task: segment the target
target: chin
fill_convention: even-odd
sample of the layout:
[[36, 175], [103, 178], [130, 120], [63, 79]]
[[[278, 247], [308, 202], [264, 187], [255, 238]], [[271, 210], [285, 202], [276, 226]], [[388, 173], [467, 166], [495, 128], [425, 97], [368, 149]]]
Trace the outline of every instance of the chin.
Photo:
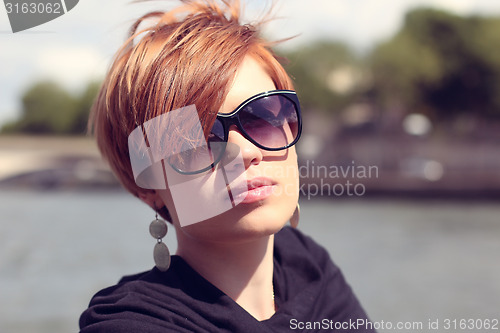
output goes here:
[[278, 195], [274, 195], [269, 198], [260, 202], [249, 204], [240, 204], [232, 210], [236, 213], [233, 218], [238, 221], [237, 224], [242, 226], [243, 228], [273, 234], [282, 229], [286, 224], [292, 215], [297, 205], [298, 197]]
[[195, 238], [218, 242], [234, 242], [249, 241], [272, 235], [278, 232], [285, 226], [293, 212], [288, 213], [288, 207], [282, 203], [280, 205], [263, 202], [258, 202], [250, 204], [240, 204], [233, 209], [210, 219], [181, 228], [184, 232]]
[[238, 220], [237, 224], [243, 229], [259, 233], [268, 234], [273, 234], [277, 232], [282, 229], [288, 220], [288, 214], [284, 214], [284, 210], [270, 205], [264, 205], [256, 208], [247, 214], [243, 216]]

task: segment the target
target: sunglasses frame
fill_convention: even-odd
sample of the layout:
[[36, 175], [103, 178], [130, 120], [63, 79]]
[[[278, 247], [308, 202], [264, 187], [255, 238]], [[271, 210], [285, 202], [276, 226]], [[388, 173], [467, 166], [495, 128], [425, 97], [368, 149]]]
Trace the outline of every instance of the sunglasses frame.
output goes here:
[[[224, 133], [225, 145], [227, 142], [231, 125], [235, 125], [243, 136], [246, 139], [257, 147], [267, 151], [280, 151], [291, 147], [297, 143], [300, 138], [302, 130], [302, 119], [300, 105], [296, 92], [291, 90], [272, 90], [257, 94], [245, 100], [239, 106], [229, 113], [218, 113], [216, 119], [220, 121], [222, 125]], [[240, 121], [239, 112], [249, 104], [259, 99], [275, 95], [280, 95], [291, 101], [294, 105], [297, 113], [298, 126], [296, 138], [290, 143], [285, 146], [277, 148], [270, 148], [262, 145], [255, 141], [244, 129]], [[212, 163], [203, 169], [194, 171], [182, 171], [170, 163], [171, 167], [178, 173], [186, 175], [192, 175], [202, 173], [215, 167], [220, 161], [225, 153], [223, 153]]]
[[[296, 144], [301, 135], [302, 129], [302, 120], [299, 101], [295, 91], [289, 90], [273, 90], [260, 93], [249, 98], [244, 101], [235, 109], [230, 113], [218, 113], [217, 118], [222, 124], [224, 132], [225, 143], [228, 140], [230, 125], [235, 125], [243, 136], [254, 145], [261, 149], [269, 151], [277, 151], [286, 149]], [[294, 104], [298, 117], [298, 129], [296, 138], [290, 143], [284, 147], [274, 148], [265, 147], [254, 140], [244, 129], [239, 118], [239, 112], [249, 104], [259, 99], [274, 95], [281, 95], [289, 100]]]

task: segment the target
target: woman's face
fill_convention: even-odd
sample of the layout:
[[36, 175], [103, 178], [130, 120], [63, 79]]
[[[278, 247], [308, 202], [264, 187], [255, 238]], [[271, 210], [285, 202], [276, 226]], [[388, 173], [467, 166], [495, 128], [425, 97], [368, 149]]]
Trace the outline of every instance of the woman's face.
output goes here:
[[[200, 213], [200, 207], [218, 207], [220, 202], [225, 200], [221, 194], [227, 192], [227, 187], [218, 185], [217, 179], [223, 179], [222, 175], [215, 172], [205, 177], [197, 177], [196, 191], [189, 193], [183, 197], [183, 202], [175, 201], [174, 188], [158, 192], [162, 200], [172, 214], [178, 232], [190, 239], [218, 242], [237, 242], [272, 234], [280, 230], [292, 215], [298, 202], [299, 182], [296, 151], [294, 147], [279, 151], [268, 151], [260, 149], [247, 140], [235, 127], [230, 127], [228, 141], [228, 149], [235, 147], [237, 158], [225, 166], [225, 179], [229, 179], [229, 189], [233, 190], [231, 194], [232, 206], [216, 215], [206, 214], [210, 217], [206, 219], [200, 218], [201, 222], [191, 224], [179, 223], [179, 217], [186, 213], [195, 215]], [[219, 113], [229, 113], [248, 98], [265, 91], [276, 89], [272, 80], [260, 64], [248, 55], [239, 67], [233, 83]], [[239, 194], [242, 185], [245, 189], [245, 195]], [[187, 212], [180, 212], [181, 209]]]

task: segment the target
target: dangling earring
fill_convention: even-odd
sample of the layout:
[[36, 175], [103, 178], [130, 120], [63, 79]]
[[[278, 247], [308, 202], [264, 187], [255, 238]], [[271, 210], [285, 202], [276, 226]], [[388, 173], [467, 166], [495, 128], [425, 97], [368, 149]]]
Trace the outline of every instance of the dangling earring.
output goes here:
[[299, 223], [300, 213], [300, 206], [297, 202], [297, 206], [291, 218], [290, 219], [290, 224], [293, 228], [297, 228]]
[[167, 271], [170, 265], [171, 258], [170, 257], [170, 253], [167, 246], [162, 242], [162, 238], [166, 235], [168, 231], [168, 227], [166, 223], [163, 219], [158, 219], [158, 213], [156, 207], [155, 208], [156, 213], [155, 218], [151, 223], [149, 229], [151, 236], [157, 239], [157, 243], [154, 248], [154, 259], [156, 267], [161, 271]]

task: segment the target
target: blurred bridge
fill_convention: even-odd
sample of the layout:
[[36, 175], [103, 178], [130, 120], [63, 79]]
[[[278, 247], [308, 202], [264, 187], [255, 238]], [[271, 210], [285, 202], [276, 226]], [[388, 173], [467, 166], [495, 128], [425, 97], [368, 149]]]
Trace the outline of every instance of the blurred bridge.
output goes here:
[[44, 137], [8, 136], [2, 136], [0, 140], [0, 187], [17, 187], [34, 189], [61, 188], [111, 187], [116, 187], [117, 183], [107, 167], [102, 161], [94, 142], [89, 138], [74, 137], [66, 138]]

